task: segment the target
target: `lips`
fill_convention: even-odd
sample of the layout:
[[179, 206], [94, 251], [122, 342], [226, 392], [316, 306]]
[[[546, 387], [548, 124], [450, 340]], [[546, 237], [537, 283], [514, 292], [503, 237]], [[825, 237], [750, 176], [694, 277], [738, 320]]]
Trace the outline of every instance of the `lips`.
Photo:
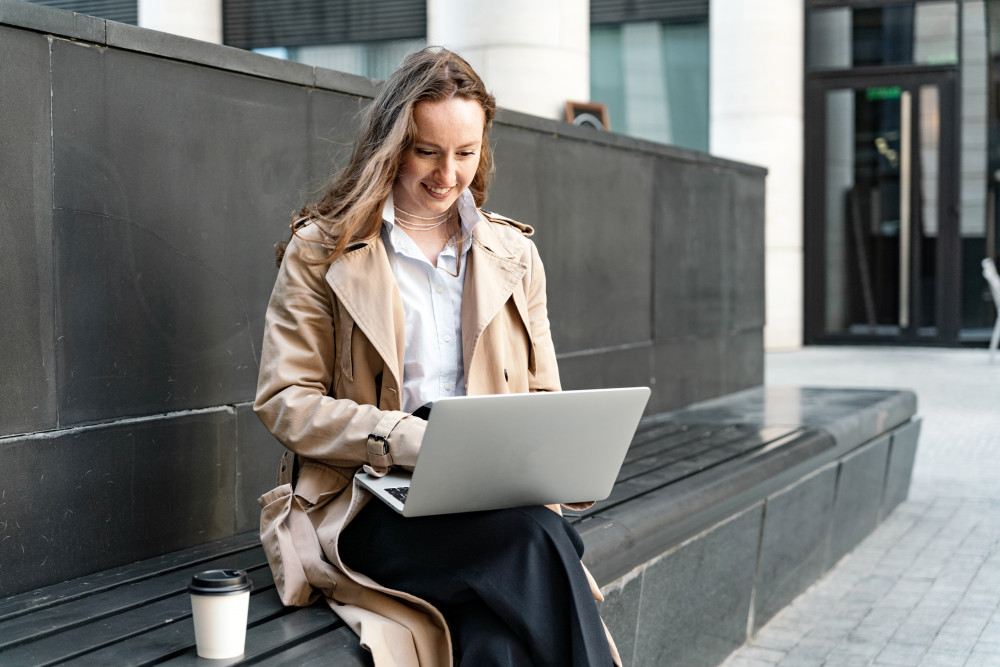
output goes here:
[[442, 198], [446, 197], [453, 188], [451, 187], [446, 188], [432, 187], [425, 184], [422, 184], [425, 190], [433, 196], [437, 198]]

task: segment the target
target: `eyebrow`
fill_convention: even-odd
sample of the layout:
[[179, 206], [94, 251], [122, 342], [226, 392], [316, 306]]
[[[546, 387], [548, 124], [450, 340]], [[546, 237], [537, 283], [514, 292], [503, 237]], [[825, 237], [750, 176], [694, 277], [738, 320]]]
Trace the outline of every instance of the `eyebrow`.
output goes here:
[[[440, 149], [442, 147], [434, 142], [417, 139], [414, 143], [414, 147], [418, 145], [432, 147]], [[477, 146], [482, 144], [482, 140], [477, 140], [455, 147], [458, 149], [463, 149]]]

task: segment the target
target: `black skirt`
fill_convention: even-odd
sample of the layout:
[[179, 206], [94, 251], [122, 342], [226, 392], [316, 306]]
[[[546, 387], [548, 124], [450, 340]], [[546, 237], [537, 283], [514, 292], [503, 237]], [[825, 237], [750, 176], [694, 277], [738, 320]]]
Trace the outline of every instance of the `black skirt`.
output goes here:
[[451, 632], [456, 665], [592, 667], [612, 665], [610, 650], [590, 587], [580, 562], [584, 544], [571, 524], [547, 508], [536, 507], [424, 517], [405, 518], [374, 498], [349, 525], [339, 539], [340, 556], [348, 566], [371, 577], [382, 586], [416, 595], [441, 610]]

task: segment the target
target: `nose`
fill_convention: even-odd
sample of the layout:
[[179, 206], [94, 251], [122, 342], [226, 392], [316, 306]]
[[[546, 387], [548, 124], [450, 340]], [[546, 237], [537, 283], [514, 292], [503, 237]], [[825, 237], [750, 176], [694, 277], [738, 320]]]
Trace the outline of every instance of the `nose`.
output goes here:
[[437, 163], [434, 173], [434, 177], [438, 184], [447, 187], [455, 185], [455, 178], [457, 170], [457, 166], [454, 156], [450, 155], [443, 155]]

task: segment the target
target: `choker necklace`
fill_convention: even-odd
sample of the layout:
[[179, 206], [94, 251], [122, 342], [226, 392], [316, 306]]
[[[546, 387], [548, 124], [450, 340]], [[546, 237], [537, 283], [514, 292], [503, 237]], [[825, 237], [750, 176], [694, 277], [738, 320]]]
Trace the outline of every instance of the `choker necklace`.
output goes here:
[[[407, 220], [400, 216], [395, 216], [395, 223], [400, 225], [402, 228], [413, 231], [427, 231], [435, 229], [446, 223], [451, 221], [457, 218], [457, 211], [452, 209], [435, 218], [429, 218], [436, 221], [432, 222], [418, 222], [411, 220]], [[410, 214], [399, 209], [400, 213]], [[426, 217], [421, 219], [428, 220]]]
[[451, 214], [452, 210], [451, 208], [441, 214], [431, 217], [421, 217], [406, 211], [395, 205], [394, 204], [394, 209], [398, 212], [403, 214], [408, 217], [416, 220], [429, 221], [436, 221]]

